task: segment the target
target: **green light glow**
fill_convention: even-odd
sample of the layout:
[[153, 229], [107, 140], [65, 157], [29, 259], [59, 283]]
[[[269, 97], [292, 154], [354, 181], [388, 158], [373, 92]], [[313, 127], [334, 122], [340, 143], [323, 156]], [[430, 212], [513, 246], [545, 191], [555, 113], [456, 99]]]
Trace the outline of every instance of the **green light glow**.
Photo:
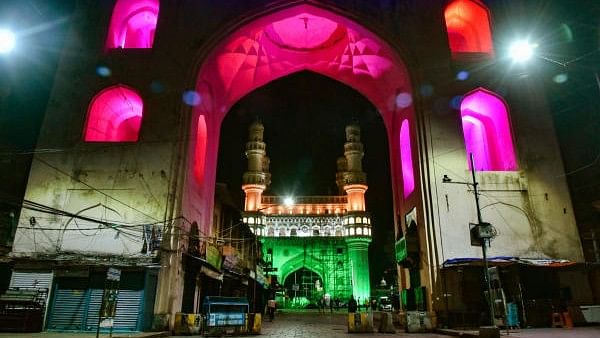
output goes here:
[[[327, 293], [336, 298], [347, 301], [351, 295], [362, 300], [367, 299], [370, 295], [370, 284], [368, 260], [368, 246], [372, 239], [365, 237], [346, 238], [340, 237], [307, 237], [303, 238], [285, 237], [280, 238], [264, 237], [261, 240], [263, 244], [263, 257], [272, 257], [272, 266], [278, 270], [275, 274], [280, 284], [288, 286], [286, 292], [292, 303], [294, 298], [308, 297], [310, 302], [314, 302]], [[299, 289], [295, 292], [289, 285], [297, 284]], [[272, 256], [267, 255], [268, 249], [272, 249]], [[320, 288], [315, 287], [316, 278], [320, 280], [317, 284]], [[306, 270], [314, 272], [312, 274], [307, 273]], [[303, 274], [305, 281], [301, 280]], [[309, 274], [311, 280], [307, 280]]]

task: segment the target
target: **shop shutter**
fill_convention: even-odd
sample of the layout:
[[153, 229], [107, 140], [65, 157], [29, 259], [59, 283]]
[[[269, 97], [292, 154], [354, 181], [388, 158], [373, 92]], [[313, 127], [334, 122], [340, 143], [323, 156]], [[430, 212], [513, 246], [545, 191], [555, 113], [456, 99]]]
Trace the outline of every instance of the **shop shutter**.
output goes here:
[[[113, 330], [118, 331], [138, 331], [138, 321], [140, 317], [140, 312], [143, 296], [143, 290], [120, 290], [117, 303], [116, 317], [114, 321], [114, 325]], [[103, 289], [91, 289], [90, 294], [89, 309], [86, 322], [86, 330], [91, 331], [95, 331], [98, 324], [98, 317], [103, 295]]]
[[50, 287], [53, 276], [53, 272], [35, 272], [13, 271], [12, 273], [9, 288], [26, 288], [49, 289]]
[[138, 318], [140, 318], [140, 311], [142, 303], [143, 290], [120, 290], [117, 305], [116, 316], [114, 324], [115, 326], [115, 330], [120, 330], [135, 331], [138, 327]]
[[97, 327], [98, 323], [98, 317], [103, 295], [103, 289], [90, 289], [90, 299], [88, 309], [88, 313], [87, 317], [85, 330], [90, 331], [95, 331]]
[[55, 288], [53, 302], [48, 321], [47, 330], [82, 330], [83, 321], [88, 309], [87, 303], [88, 297], [87, 290], [83, 289], [67, 289]]

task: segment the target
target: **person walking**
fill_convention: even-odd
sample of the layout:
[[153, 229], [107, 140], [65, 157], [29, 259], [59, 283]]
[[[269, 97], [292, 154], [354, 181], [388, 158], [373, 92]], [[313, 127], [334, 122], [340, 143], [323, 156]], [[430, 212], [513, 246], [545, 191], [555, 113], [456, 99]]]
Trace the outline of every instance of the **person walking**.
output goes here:
[[271, 322], [273, 321], [275, 313], [276, 305], [276, 303], [272, 296], [267, 302], [268, 311], [268, 315]]
[[348, 311], [349, 313], [353, 313], [357, 312], [357, 302], [354, 298], [353, 295], [351, 295], [348, 304]]

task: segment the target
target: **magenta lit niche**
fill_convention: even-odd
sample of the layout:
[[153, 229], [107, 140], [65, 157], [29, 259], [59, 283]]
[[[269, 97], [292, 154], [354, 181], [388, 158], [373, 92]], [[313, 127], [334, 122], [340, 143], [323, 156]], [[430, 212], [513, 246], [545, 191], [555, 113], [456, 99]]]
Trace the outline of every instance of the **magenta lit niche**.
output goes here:
[[405, 199], [413, 192], [415, 184], [412, 159], [411, 144], [409, 122], [406, 118], [401, 124], [400, 135], [400, 142], [401, 162], [403, 181], [403, 193]]
[[138, 140], [139, 131], [142, 117], [143, 106], [143, 102], [139, 95], [133, 90], [120, 85], [105, 89], [93, 98], [89, 108], [84, 138], [85, 142], [134, 142]]
[[465, 95], [462, 101], [460, 109], [467, 156], [471, 153], [473, 154], [476, 170], [493, 171], [513, 171], [518, 169], [515, 156], [507, 106], [503, 100], [494, 93], [483, 88], [479, 88]]
[[444, 13], [447, 30], [450, 49], [453, 55], [465, 53], [480, 53], [492, 55], [493, 51], [492, 37], [489, 20], [489, 11], [481, 2], [474, 0], [455, 0], [447, 6]]
[[115, 5], [111, 19], [106, 44], [106, 48], [152, 48], [156, 28], [159, 9], [159, 0], [119, 0]]

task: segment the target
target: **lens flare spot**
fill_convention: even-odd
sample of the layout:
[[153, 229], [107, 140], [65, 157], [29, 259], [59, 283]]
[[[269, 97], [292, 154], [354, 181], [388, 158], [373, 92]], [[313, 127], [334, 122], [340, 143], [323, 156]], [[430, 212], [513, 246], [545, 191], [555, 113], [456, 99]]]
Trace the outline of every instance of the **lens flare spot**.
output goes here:
[[96, 68], [96, 72], [99, 76], [104, 77], [109, 77], [112, 73], [110, 69], [106, 66], [102, 65]]
[[553, 77], [553, 82], [560, 84], [564, 83], [568, 81], [568, 74], [564, 73], [560, 73], [562, 74], [558, 74]]
[[457, 95], [450, 99], [449, 104], [451, 108], [456, 110], [460, 109], [461, 104], [463, 97], [464, 96]]
[[201, 97], [196, 91], [192, 90], [188, 90], [183, 93], [183, 102], [188, 105], [191, 106], [196, 106], [200, 104], [201, 102]]
[[402, 92], [404, 93], [399, 93], [396, 98], [396, 103], [397, 107], [404, 108], [405, 108], [409, 107], [412, 103], [412, 96], [408, 93]]
[[433, 85], [425, 84], [421, 86], [419, 91], [422, 97], [429, 97], [433, 95], [434, 91]]
[[159, 81], [155, 80], [151, 82], [150, 86], [150, 90], [154, 93], [160, 93], [164, 92], [165, 88], [163, 84]]
[[456, 76], [456, 79], [462, 81], [464, 81], [468, 79], [470, 74], [469, 73], [469, 72], [462, 70], [464, 71], [459, 71]]

